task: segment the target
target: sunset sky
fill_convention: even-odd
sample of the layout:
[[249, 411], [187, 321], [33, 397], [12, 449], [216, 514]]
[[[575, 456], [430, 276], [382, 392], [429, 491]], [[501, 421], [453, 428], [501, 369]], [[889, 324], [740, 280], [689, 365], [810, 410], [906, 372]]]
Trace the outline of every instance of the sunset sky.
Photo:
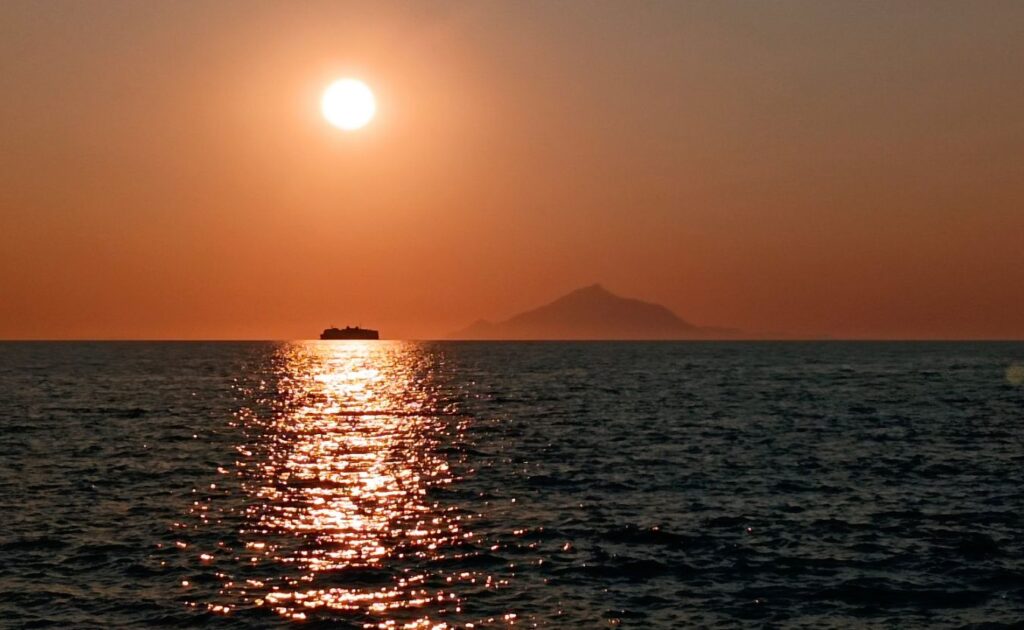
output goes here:
[[[388, 337], [437, 338], [480, 318], [501, 319], [597, 281], [619, 294], [664, 304], [692, 323], [767, 333], [864, 338], [1024, 338], [1024, 2], [495, 2], [353, 3], [331, 2], [5, 2], [0, 3], [0, 338], [310, 338], [330, 324], [371, 326]], [[362, 130], [347, 133], [328, 125], [320, 111], [320, 94], [338, 77], [358, 77], [373, 89], [378, 115]]]

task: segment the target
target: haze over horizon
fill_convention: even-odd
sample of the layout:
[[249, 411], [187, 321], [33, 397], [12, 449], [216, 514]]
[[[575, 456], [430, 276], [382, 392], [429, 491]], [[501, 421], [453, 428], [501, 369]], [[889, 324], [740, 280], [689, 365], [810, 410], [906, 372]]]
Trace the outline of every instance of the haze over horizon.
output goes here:
[[[694, 325], [841, 338], [1024, 338], [1024, 72], [1024, 2], [542, 3], [219, 3], [39, 2], [7, 0], [0, 10], [0, 338], [308, 339], [328, 325], [362, 324], [393, 338], [437, 338], [481, 319], [499, 321], [597, 281], [618, 295], [661, 304]], [[359, 132], [345, 133], [325, 123], [318, 102], [327, 84], [344, 75], [358, 77], [375, 91], [377, 117]]]

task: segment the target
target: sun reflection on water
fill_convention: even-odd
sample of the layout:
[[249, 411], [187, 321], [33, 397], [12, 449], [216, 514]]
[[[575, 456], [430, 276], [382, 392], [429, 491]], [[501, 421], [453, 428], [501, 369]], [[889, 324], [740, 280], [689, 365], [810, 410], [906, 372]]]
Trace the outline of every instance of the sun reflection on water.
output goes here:
[[463, 599], [452, 588], [461, 582], [495, 589], [500, 583], [492, 577], [462, 570], [445, 573], [443, 565], [467, 556], [473, 547], [472, 514], [431, 498], [431, 492], [456, 480], [447, 446], [465, 432], [467, 421], [437, 382], [438, 364], [411, 344], [364, 342], [311, 342], [282, 346], [273, 378], [259, 386], [263, 409], [243, 408], [238, 423], [248, 439], [238, 447], [238, 472], [246, 502], [232, 572], [222, 574], [221, 601], [210, 604], [210, 609], [229, 613], [233, 607], [259, 607], [296, 620], [341, 616], [367, 627], [449, 627], [462, 613]]

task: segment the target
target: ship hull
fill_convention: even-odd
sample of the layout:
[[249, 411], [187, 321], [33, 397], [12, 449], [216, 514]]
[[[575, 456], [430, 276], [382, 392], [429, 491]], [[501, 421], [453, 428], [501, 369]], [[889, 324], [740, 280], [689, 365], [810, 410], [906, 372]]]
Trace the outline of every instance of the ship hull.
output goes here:
[[320, 340], [379, 340], [379, 334], [377, 330], [359, 329], [327, 329], [320, 336]]

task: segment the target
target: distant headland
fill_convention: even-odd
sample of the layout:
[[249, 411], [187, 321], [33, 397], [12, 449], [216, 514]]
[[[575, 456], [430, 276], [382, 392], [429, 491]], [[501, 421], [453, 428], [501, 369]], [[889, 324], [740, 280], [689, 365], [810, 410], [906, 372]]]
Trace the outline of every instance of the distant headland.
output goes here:
[[479, 340], [571, 340], [716, 339], [736, 339], [744, 337], [744, 333], [735, 329], [697, 326], [686, 321], [664, 306], [635, 299], [621, 297], [612, 293], [598, 283], [573, 291], [547, 304], [496, 323], [481, 320], [448, 336], [452, 339]]
[[363, 329], [357, 326], [353, 327], [346, 326], [343, 330], [335, 327], [325, 329], [320, 336], [320, 340], [375, 340], [379, 339], [379, 331], [370, 329]]

